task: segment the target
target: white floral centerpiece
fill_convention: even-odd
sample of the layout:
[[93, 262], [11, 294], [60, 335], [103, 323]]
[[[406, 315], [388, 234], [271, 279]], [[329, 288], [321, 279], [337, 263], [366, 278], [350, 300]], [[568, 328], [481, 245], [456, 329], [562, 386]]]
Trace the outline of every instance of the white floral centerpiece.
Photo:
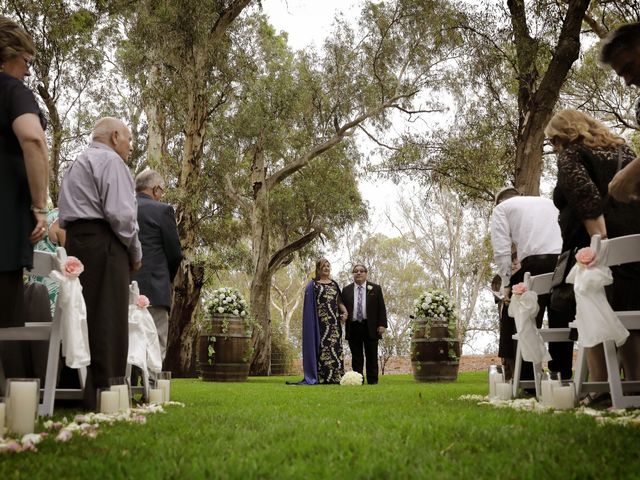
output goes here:
[[243, 317], [248, 317], [248, 305], [238, 290], [233, 288], [223, 287], [213, 291], [208, 305], [208, 309], [211, 315], [222, 314], [228, 314]]
[[454, 304], [450, 297], [444, 292], [440, 290], [431, 288], [422, 293], [414, 302], [414, 316], [417, 318], [424, 318], [438, 321], [449, 324], [455, 325], [457, 321], [457, 317]]

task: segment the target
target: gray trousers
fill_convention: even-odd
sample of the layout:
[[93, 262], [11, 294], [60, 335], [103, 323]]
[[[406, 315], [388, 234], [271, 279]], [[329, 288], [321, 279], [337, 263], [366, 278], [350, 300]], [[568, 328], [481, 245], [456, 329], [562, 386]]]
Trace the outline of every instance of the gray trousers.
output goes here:
[[165, 359], [167, 347], [169, 316], [169, 310], [165, 307], [159, 307], [149, 306], [148, 310], [154, 321], [158, 334], [162, 362]]

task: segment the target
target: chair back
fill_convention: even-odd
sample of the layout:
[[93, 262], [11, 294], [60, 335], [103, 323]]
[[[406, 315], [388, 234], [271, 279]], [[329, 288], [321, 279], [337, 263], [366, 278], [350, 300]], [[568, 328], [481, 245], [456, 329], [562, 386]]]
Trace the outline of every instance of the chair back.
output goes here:
[[528, 291], [532, 291], [539, 295], [548, 294], [551, 288], [551, 283], [553, 276], [553, 272], [546, 273], [534, 276], [533, 276], [527, 271], [524, 276], [524, 282], [526, 287]]
[[604, 265], [611, 266], [636, 262], [640, 262], [640, 234], [635, 234], [615, 238], [602, 240], [600, 235], [593, 235], [591, 242], [591, 247], [597, 254], [601, 252], [606, 244], [606, 249], [604, 257]]

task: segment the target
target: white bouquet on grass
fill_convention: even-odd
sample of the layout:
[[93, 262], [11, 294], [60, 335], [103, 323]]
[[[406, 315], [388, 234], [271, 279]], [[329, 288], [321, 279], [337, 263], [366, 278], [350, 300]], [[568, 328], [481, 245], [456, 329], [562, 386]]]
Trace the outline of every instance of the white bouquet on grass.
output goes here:
[[208, 308], [211, 314], [229, 314], [244, 317], [248, 316], [248, 307], [246, 302], [242, 297], [239, 291], [233, 288], [224, 287], [215, 290], [212, 292], [211, 299], [208, 304]]
[[340, 385], [345, 385], [349, 386], [354, 385], [363, 385], [363, 376], [359, 373], [354, 371], [350, 371], [345, 373], [342, 377], [340, 381]]

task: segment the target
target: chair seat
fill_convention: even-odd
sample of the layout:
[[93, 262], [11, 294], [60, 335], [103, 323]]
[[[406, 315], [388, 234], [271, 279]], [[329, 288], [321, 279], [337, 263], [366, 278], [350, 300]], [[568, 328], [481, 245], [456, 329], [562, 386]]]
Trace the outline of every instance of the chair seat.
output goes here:
[[51, 333], [52, 323], [50, 322], [26, 322], [24, 327], [9, 327], [0, 329], [0, 340], [23, 341], [40, 341], [38, 340], [48, 341]]

